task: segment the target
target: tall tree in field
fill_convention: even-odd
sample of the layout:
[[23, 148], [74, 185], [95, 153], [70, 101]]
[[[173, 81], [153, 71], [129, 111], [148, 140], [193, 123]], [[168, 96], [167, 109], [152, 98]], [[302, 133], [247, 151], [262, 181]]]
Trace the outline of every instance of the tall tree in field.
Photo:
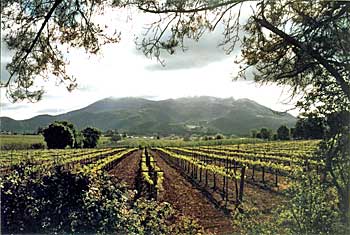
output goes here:
[[71, 131], [73, 133], [74, 139], [73, 145], [70, 147], [77, 148], [82, 148], [83, 144], [83, 137], [82, 135], [77, 128], [75, 128], [74, 124], [67, 121], [57, 121], [55, 122], [60, 123], [68, 127]]
[[74, 134], [71, 128], [64, 123], [60, 122], [55, 122], [51, 124], [48, 127], [43, 130], [43, 135], [49, 149], [62, 149], [67, 147], [68, 146], [73, 147], [75, 141]]
[[84, 138], [83, 141], [83, 147], [86, 148], [92, 148], [96, 147], [101, 134], [101, 131], [95, 128], [89, 127], [88, 127], [81, 131], [81, 132]]
[[272, 134], [271, 130], [270, 130], [266, 128], [261, 128], [260, 133], [261, 138], [267, 140], [271, 139], [272, 135]]
[[[96, 15], [101, 14], [109, 7], [130, 6], [151, 14], [157, 14], [160, 19], [149, 26], [148, 34], [139, 43], [139, 47], [146, 56], [158, 58], [162, 62], [162, 53], [174, 54], [178, 47], [183, 48], [187, 38], [198, 40], [207, 31], [212, 31], [220, 25], [224, 27], [222, 45], [228, 53], [232, 52], [237, 42], [241, 44], [242, 58], [239, 62], [242, 66], [237, 78], [242, 78], [253, 75], [256, 82], [263, 84], [272, 83], [289, 86], [293, 94], [304, 94], [297, 105], [307, 112], [311, 110], [326, 119], [328, 124], [333, 120], [338, 120], [341, 125], [330, 125], [324, 139], [320, 155], [325, 163], [331, 186], [336, 188], [339, 199], [339, 206], [344, 222], [350, 224], [350, 178], [349, 129], [350, 87], [350, 1], [341, 1], [259, 0], [254, 2], [252, 12], [247, 21], [240, 20], [241, 11], [249, 9], [245, 6], [246, 0], [184, 0], [168, 1], [146, 0], [94, 1], [68, 1], [64, 0], [44, 1], [14, 1], [6, 0], [1, 2], [1, 17], [4, 39], [10, 49], [16, 52], [8, 67], [11, 77], [2, 85], [8, 88], [8, 96], [14, 101], [26, 99], [38, 100], [44, 91], [36, 89], [34, 80], [49, 74], [64, 82], [70, 90], [76, 86], [75, 79], [66, 73], [62, 48], [57, 45], [63, 44], [69, 47], [81, 47], [92, 53], [97, 53], [102, 44], [119, 41], [119, 34], [108, 35], [104, 30], [104, 26], [94, 21]], [[244, 37], [239, 37], [243, 29], [248, 34]]]
[[282, 140], [289, 140], [290, 138], [290, 131], [288, 127], [284, 125], [280, 126], [277, 130], [277, 139]]
[[253, 138], [257, 138], [257, 130], [251, 130], [251, 137]]

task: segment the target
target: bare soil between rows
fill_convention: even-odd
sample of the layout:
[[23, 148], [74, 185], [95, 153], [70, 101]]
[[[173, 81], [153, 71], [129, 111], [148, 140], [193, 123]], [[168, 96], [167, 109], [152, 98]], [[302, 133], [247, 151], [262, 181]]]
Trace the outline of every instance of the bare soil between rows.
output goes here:
[[111, 170], [108, 173], [113, 176], [117, 182], [121, 182], [124, 183], [129, 190], [135, 190], [136, 188], [136, 178], [138, 173], [139, 167], [139, 163], [141, 159], [141, 150], [138, 150], [127, 156], [122, 160]]
[[178, 213], [178, 217], [184, 216], [188, 216], [192, 218], [197, 219], [199, 224], [205, 229], [205, 233], [228, 234], [233, 234], [233, 228], [230, 217], [221, 210], [215, 207], [213, 203], [208, 200], [202, 193], [201, 190], [195, 187], [182, 176], [181, 173], [167, 163], [155, 152], [152, 153], [158, 165], [164, 172], [164, 181], [163, 183], [164, 191], [160, 193], [159, 198], [160, 201], [169, 202]]
[[[247, 177], [244, 183], [243, 198], [243, 205], [239, 206], [244, 210], [257, 210], [263, 214], [254, 216], [254, 220], [261, 221], [272, 220], [272, 211], [276, 209], [280, 206], [286, 203], [287, 199], [283, 194], [276, 190], [257, 182], [249, 182], [250, 177]], [[192, 171], [193, 168], [182, 169], [180, 165], [178, 165], [174, 161], [175, 168], [185, 176], [195, 182], [194, 184], [214, 203], [226, 211], [233, 213], [238, 213], [235, 202], [236, 202], [236, 190], [234, 184], [234, 180], [228, 180], [228, 187], [225, 189], [228, 201], [226, 201], [223, 195], [224, 182], [223, 177], [216, 175], [214, 184], [214, 175], [212, 172], [208, 172], [207, 177], [207, 185], [204, 177], [205, 171], [202, 172], [202, 180], [200, 180], [200, 175], [199, 171]], [[239, 233], [241, 229], [239, 225], [233, 224], [233, 228], [234, 232]], [[265, 174], [265, 179], [273, 180], [273, 175]], [[257, 172], [255, 174], [258, 181]], [[157, 150], [158, 155], [160, 154]]]
[[[205, 233], [228, 234], [239, 233], [240, 228], [232, 224], [232, 219], [220, 209], [215, 206], [203, 193], [203, 187], [207, 190], [215, 200], [220, 201], [221, 197], [217, 190], [213, 190], [201, 184], [196, 186], [186, 179], [183, 173], [175, 166], [164, 161], [156, 151], [151, 151], [158, 165], [164, 173], [164, 178], [163, 185], [164, 191], [158, 193], [158, 201], [171, 203], [176, 212], [175, 219], [179, 219], [183, 216], [187, 216], [197, 220], [200, 225], [205, 229]], [[244, 201], [251, 207], [256, 207], [265, 214], [260, 220], [270, 219], [269, 212], [285, 201], [285, 198], [270, 191], [251, 184], [245, 184], [244, 195]], [[114, 176], [116, 181], [125, 184], [129, 190], [135, 190], [137, 185], [137, 179], [141, 157], [141, 150], [138, 150], [121, 160], [113, 169], [109, 171], [109, 174]], [[217, 177], [217, 187], [220, 189], [223, 185], [221, 177]], [[230, 187], [229, 192], [231, 199], [234, 193]], [[210, 175], [209, 177], [209, 187], [213, 183]]]
[[[163, 202], [167, 202], [172, 205], [176, 212], [175, 219], [179, 219], [184, 216], [186, 216], [197, 220], [198, 224], [204, 228], [206, 234], [210, 233], [221, 234], [233, 234], [232, 227], [230, 218], [217, 208], [201, 193], [200, 189], [196, 188], [181, 175], [177, 170], [170, 166], [155, 153], [153, 155], [158, 165], [164, 172], [164, 179], [163, 183], [164, 191], [160, 192], [158, 201]], [[113, 169], [108, 172], [110, 175], [114, 176], [116, 181], [125, 184], [130, 191], [136, 189], [136, 183], [139, 167], [139, 163], [141, 159], [141, 151], [136, 151], [119, 162]]]

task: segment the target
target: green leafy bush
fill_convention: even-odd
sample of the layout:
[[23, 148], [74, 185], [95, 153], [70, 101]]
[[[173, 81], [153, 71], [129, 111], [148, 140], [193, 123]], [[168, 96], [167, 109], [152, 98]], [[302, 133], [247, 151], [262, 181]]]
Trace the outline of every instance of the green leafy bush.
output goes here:
[[0, 180], [1, 194], [1, 229], [2, 233], [51, 234], [57, 233], [110, 234], [200, 234], [202, 230], [194, 221], [185, 218], [178, 223], [174, 223], [174, 211], [169, 203], [161, 203], [140, 199], [133, 203], [126, 188], [122, 185], [117, 184], [109, 175], [88, 173], [72, 173], [59, 167], [49, 170], [36, 170], [28, 164], [22, 164], [14, 167], [11, 174], [4, 177]]
[[337, 206], [339, 202], [336, 191], [335, 189], [326, 185], [321, 183], [318, 175], [310, 172], [306, 172], [298, 176], [301, 177], [299, 181], [294, 183], [293, 184], [289, 191], [290, 198], [289, 203], [284, 206], [284, 210], [280, 215], [284, 226], [288, 228], [290, 234], [345, 234], [345, 229], [341, 223], [339, 210]]
[[341, 220], [341, 214], [338, 207], [339, 200], [335, 188], [323, 183], [318, 175], [313, 172], [296, 173], [299, 180], [293, 182], [286, 195], [288, 202], [272, 211], [270, 220], [257, 208], [252, 207], [249, 205], [245, 205], [244, 213], [234, 213], [234, 224], [241, 228], [243, 234], [291, 234], [289, 235], [298, 234], [322, 235], [329, 234], [349, 234], [349, 230]]
[[123, 226], [122, 214], [127, 208], [126, 198], [127, 194], [126, 189], [122, 187], [116, 188], [109, 179], [102, 175], [97, 175], [73, 174], [59, 168], [46, 172], [32, 171], [33, 169], [24, 165], [20, 165], [15, 168], [12, 174], [4, 178], [1, 185], [2, 189], [1, 201], [2, 205], [1, 211], [2, 215], [2, 232], [7, 233], [70, 233], [74, 232], [95, 233], [105, 233], [112, 232]]

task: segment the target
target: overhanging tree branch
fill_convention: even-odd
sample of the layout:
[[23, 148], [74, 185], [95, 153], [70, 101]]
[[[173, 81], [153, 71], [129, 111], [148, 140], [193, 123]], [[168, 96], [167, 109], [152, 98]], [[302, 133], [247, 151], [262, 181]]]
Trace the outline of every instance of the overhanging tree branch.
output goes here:
[[[55, 0], [54, 4], [53, 5], [45, 17], [43, 22], [40, 28], [28, 49], [27, 49], [25, 54], [22, 58], [18, 63], [18, 66], [20, 66], [23, 61], [25, 61], [32, 51], [37, 43], [41, 35], [41, 34], [48, 22], [55, 10], [58, 6], [63, 0]], [[3, 85], [2, 83], [1, 86], [3, 87], [7, 87], [10, 83], [11, 80], [16, 72], [17, 71], [13, 71], [10, 75], [7, 82]]]
[[143, 11], [149, 13], [161, 14], [164, 13], [191, 13], [204, 11], [213, 10], [219, 8], [219, 7], [228, 6], [232, 4], [236, 5], [237, 4], [247, 1], [248, 0], [231, 0], [229, 1], [225, 1], [211, 5], [205, 6], [201, 6], [196, 8], [188, 9], [152, 9], [146, 8], [141, 5], [137, 5], [138, 8]]
[[334, 77], [344, 93], [350, 101], [350, 87], [343, 78], [336, 68], [334, 68], [331, 64], [316, 51], [313, 49], [305, 45], [293, 37], [282, 31], [276, 27], [266, 20], [266, 18], [260, 19], [254, 15], [254, 19], [258, 24], [274, 33], [283, 39], [290, 44], [296, 47], [301, 49], [317, 61]]

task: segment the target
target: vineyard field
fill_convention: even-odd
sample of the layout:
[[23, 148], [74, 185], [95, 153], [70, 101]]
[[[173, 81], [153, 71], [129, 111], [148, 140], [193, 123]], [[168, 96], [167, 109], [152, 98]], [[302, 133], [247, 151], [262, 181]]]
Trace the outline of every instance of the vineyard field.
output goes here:
[[[243, 211], [246, 207], [253, 206], [262, 211], [271, 211], [288, 200], [284, 194], [290, 183], [298, 178], [293, 177], [295, 172], [306, 170], [313, 170], [321, 175], [325, 163], [318, 161], [314, 153], [317, 149], [318, 141], [278, 141], [280, 142], [256, 143], [246, 143], [226, 145], [167, 147], [128, 148], [124, 147], [116, 148], [86, 149], [42, 150], [17, 150], [1, 151], [0, 156], [0, 174], [4, 177], [10, 175], [22, 164], [29, 164], [33, 171], [60, 167], [62, 170], [76, 173], [83, 172], [88, 174], [105, 173], [112, 177], [116, 183], [125, 185], [132, 195], [130, 200], [141, 198], [170, 203], [174, 208], [176, 212], [175, 220], [180, 220], [184, 215], [196, 219], [205, 232], [220, 234], [239, 232], [239, 226], [232, 223], [230, 215], [236, 211]], [[269, 219], [269, 213], [266, 213], [261, 219]]]

